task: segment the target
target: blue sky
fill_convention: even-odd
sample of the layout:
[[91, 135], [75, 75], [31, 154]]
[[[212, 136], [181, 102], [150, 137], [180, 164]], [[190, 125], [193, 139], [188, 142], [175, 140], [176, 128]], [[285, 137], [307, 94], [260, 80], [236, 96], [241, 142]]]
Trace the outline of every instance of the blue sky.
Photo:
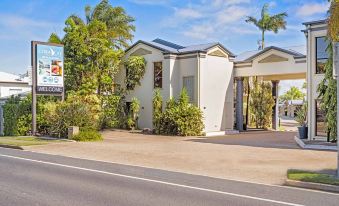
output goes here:
[[[260, 9], [265, 2], [270, 3], [271, 7], [270, 12], [274, 13], [286, 11], [289, 16], [287, 20], [288, 24], [287, 29], [276, 34], [268, 33], [266, 39], [266, 45], [288, 46], [305, 44], [305, 36], [299, 31], [304, 28], [301, 23], [306, 21], [324, 19], [328, 5], [327, 0], [274, 0], [270, 1], [254, 0], [131, 0], [110, 0], [111, 4], [124, 7], [129, 15], [135, 17], [136, 32], [134, 42], [139, 39], [150, 40], [159, 37], [183, 45], [211, 42], [220, 42], [236, 54], [246, 50], [252, 50], [257, 48], [257, 41], [260, 37], [260, 33], [255, 27], [244, 22], [245, 16], [250, 15], [259, 17]], [[83, 17], [85, 5], [96, 5], [100, 0], [19, 0], [0, 0], [0, 54], [1, 58], [0, 71], [15, 73], [24, 73], [30, 63], [30, 40], [46, 41], [52, 31], [62, 35], [65, 19], [73, 13]]]

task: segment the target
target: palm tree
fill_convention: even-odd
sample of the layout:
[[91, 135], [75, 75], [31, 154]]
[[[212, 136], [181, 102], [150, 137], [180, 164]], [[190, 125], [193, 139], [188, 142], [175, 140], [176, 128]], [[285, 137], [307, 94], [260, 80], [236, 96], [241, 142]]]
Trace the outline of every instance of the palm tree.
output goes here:
[[273, 31], [274, 33], [278, 33], [279, 29], [286, 29], [286, 24], [285, 17], [287, 17], [287, 13], [285, 12], [274, 15], [271, 16], [268, 12], [269, 4], [264, 4], [261, 11], [261, 19], [255, 19], [257, 18], [251, 16], [247, 16], [246, 23], [251, 23], [258, 27], [262, 34], [261, 50], [262, 49], [264, 49], [265, 45], [265, 32], [268, 31]]
[[[93, 8], [89, 6], [85, 6], [85, 21], [78, 16], [72, 15], [68, 18], [73, 20], [76, 25], [87, 25], [94, 20], [98, 20], [105, 23], [107, 27], [109, 34], [110, 39], [115, 47], [114, 49], [125, 49], [129, 46], [129, 42], [131, 42], [133, 38], [133, 33], [135, 30], [135, 26], [131, 23], [134, 22], [134, 18], [126, 14], [124, 8], [120, 7], [114, 7], [109, 4], [108, 0], [103, 0]], [[56, 35], [50, 37], [50, 41], [51, 40], [61, 39]]]

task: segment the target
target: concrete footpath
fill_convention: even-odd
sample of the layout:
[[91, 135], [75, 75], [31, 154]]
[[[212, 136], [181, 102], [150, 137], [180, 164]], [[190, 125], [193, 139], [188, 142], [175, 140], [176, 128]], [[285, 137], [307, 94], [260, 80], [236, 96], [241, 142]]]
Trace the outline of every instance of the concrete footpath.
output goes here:
[[128, 165], [132, 165], [207, 176], [221, 178], [280, 185], [284, 183], [286, 176], [286, 171], [290, 169], [325, 170], [333, 173], [336, 166], [336, 152], [326, 151], [303, 150], [298, 147], [293, 139], [296, 133], [276, 132], [254, 132], [228, 136], [202, 138], [158, 136], [138, 134], [134, 134], [124, 131], [107, 131], [103, 133], [105, 140], [102, 142], [70, 142], [51, 145], [35, 146], [24, 148], [27, 150], [44, 153], [116, 163]]

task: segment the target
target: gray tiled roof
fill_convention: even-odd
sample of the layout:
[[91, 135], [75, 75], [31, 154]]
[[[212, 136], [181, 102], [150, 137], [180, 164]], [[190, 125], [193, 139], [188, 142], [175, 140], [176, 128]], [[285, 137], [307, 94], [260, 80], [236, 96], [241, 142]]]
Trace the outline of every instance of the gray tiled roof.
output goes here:
[[281, 51], [292, 55], [295, 57], [305, 57], [306, 53], [306, 47], [303, 45], [299, 46], [283, 47], [279, 47], [273, 46], [267, 47], [263, 50], [257, 50], [247, 51], [240, 54], [236, 56], [235, 61], [236, 62], [245, 62], [250, 61], [256, 57], [269, 50], [273, 49]]
[[165, 53], [181, 54], [197, 52], [207, 52], [207, 50], [215, 46], [219, 46], [225, 50], [231, 57], [232, 57], [236, 56], [222, 45], [223, 44], [217, 43], [197, 44], [198, 45], [183, 46], [170, 42], [163, 40], [158, 38], [152, 41], [145, 41], [139, 40], [128, 49], [127, 48], [126, 52], [132, 48], [136, 45], [140, 43], [146, 44], [147, 45], [158, 49]]

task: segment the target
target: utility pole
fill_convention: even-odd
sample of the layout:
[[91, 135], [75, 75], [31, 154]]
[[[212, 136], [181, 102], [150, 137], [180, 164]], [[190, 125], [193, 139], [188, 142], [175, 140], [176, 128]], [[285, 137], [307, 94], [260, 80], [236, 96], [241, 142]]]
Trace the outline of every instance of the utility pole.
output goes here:
[[338, 77], [339, 71], [339, 42], [334, 42], [333, 45], [333, 76], [337, 81], [337, 178], [339, 178], [339, 134], [339, 113], [339, 81]]

